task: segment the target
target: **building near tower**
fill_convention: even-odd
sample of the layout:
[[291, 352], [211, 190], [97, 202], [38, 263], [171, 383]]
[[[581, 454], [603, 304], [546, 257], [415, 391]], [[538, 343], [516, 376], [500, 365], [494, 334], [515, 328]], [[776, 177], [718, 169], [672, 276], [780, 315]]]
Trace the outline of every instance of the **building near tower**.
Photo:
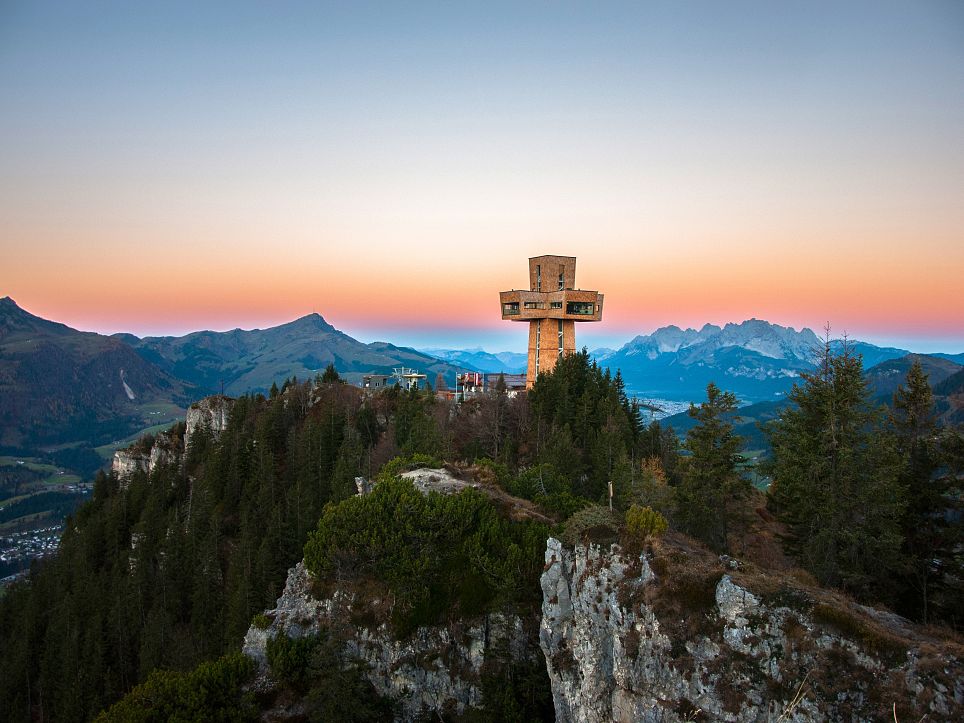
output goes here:
[[575, 285], [576, 257], [546, 255], [529, 258], [529, 290], [500, 291], [500, 298], [503, 320], [529, 323], [528, 359], [526, 387], [531, 388], [540, 372], [547, 372], [553, 369], [559, 357], [576, 351], [575, 322], [601, 321], [604, 294], [594, 291], [577, 289]]

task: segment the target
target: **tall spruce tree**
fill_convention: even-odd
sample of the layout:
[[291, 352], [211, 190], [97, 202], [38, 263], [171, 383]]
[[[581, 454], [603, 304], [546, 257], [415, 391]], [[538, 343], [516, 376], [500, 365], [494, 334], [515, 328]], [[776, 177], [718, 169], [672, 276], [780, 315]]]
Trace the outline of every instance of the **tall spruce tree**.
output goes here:
[[707, 387], [707, 400], [698, 406], [691, 405], [689, 415], [696, 420], [696, 425], [689, 430], [684, 447], [690, 454], [686, 460], [681, 483], [675, 490], [676, 513], [674, 518], [681, 529], [705, 542], [713, 548], [720, 551], [725, 550], [729, 524], [734, 513], [735, 502], [749, 491], [749, 484], [739, 471], [741, 439], [733, 430], [732, 416], [738, 405], [733, 392], [723, 392], [711, 382]]
[[772, 501], [793, 534], [792, 547], [799, 553], [802, 564], [826, 584], [843, 586], [855, 592], [879, 596], [888, 588], [893, 588], [894, 573], [901, 567], [901, 523], [906, 501], [900, 480], [901, 462], [895, 438], [886, 425], [882, 411], [871, 403], [860, 357], [845, 340], [840, 351], [835, 352], [827, 335], [816, 372], [803, 374], [803, 385], [795, 385], [789, 396], [792, 405], [767, 427], [774, 455], [767, 469], [773, 479], [770, 490]]
[[335, 368], [333, 363], [329, 363], [326, 368], [321, 378], [321, 382], [327, 384], [336, 383], [341, 381], [340, 375]]
[[949, 594], [959, 593], [960, 584], [948, 586], [948, 581], [960, 580], [961, 560], [956, 551], [961, 543], [961, 528], [948, 523], [954, 516], [945, 514], [960, 503], [947, 494], [956, 483], [954, 458], [955, 436], [951, 429], [939, 433], [933, 393], [918, 357], [910, 368], [905, 381], [894, 394], [891, 418], [903, 464], [901, 482], [906, 489], [908, 502], [902, 526], [908, 583], [900, 611], [925, 623], [936, 616], [949, 622], [960, 615], [947, 609], [943, 602]]

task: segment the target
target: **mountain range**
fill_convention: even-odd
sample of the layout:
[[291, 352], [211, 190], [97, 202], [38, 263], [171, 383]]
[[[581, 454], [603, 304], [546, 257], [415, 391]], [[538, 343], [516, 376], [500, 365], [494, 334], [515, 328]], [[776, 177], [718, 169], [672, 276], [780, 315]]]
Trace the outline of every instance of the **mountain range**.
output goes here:
[[167, 372], [209, 391], [221, 391], [234, 396], [250, 392], [267, 391], [273, 383], [295, 376], [304, 380], [324, 371], [328, 364], [333, 364], [340, 374], [351, 381], [357, 381], [366, 373], [390, 374], [393, 368], [404, 366], [419, 369], [434, 384], [436, 374], [441, 373], [453, 384], [456, 368], [445, 361], [413, 349], [384, 342], [363, 343], [336, 329], [316, 312], [287, 323], [262, 330], [200, 331], [177, 337], [138, 337], [128, 334], [115, 334], [145, 359]]
[[[417, 350], [384, 342], [364, 343], [335, 328], [316, 313], [267, 329], [195, 332], [179, 337], [139, 337], [129, 334], [102, 335], [78, 330], [29, 314], [8, 297], [0, 300], [0, 447], [10, 453], [49, 453], [51, 448], [78, 446], [89, 449], [130, 435], [179, 415], [192, 400], [223, 389], [229, 395], [266, 391], [274, 383], [290, 377], [312, 378], [330, 363], [349, 381], [356, 381], [365, 373], [387, 373], [400, 366], [417, 368], [433, 383], [439, 372], [449, 381], [458, 370], [517, 373], [525, 369], [526, 354], [510, 352], [490, 353], [478, 348]], [[637, 336], [617, 350], [599, 349], [593, 354], [601, 365], [620, 371], [629, 391], [641, 396], [686, 402], [703, 398], [708, 381], [733, 392], [745, 403], [781, 400], [802, 371], [810, 370], [821, 339], [809, 329], [796, 330], [753, 318], [738, 324], [705, 325], [699, 330], [667, 326], [647, 335]], [[865, 367], [878, 367], [871, 382], [890, 394], [901, 366], [878, 366], [907, 356], [908, 351], [853, 341], [854, 350], [864, 355]], [[951, 375], [964, 354], [928, 355], [933, 384]]]
[[389, 373], [399, 366], [418, 368], [432, 383], [440, 372], [451, 382], [457, 369], [449, 363], [417, 351], [383, 342], [363, 343], [334, 328], [317, 313], [265, 330], [201, 331], [178, 337], [139, 337], [129, 334], [104, 335], [82, 331], [32, 315], [6, 296], [0, 300], [0, 453], [61, 462], [69, 469], [86, 474], [101, 464], [93, 449], [100, 447], [101, 456], [109, 456], [114, 446], [148, 428], [175, 421], [192, 401], [222, 389], [229, 395], [268, 391], [271, 385], [289, 377], [312, 378], [330, 363], [350, 381], [357, 381], [365, 373]]
[[120, 340], [89, 332], [81, 332], [62, 324], [46, 320], [24, 311], [10, 297], [0, 298], [0, 448], [32, 451], [40, 447], [68, 445], [81, 441], [94, 446], [145, 427], [145, 416], [164, 407], [182, 408], [200, 393], [195, 386], [156, 366]]
[[[734, 392], [745, 403], [780, 399], [787, 393], [802, 371], [813, 370], [815, 357], [825, 343], [811, 330], [804, 327], [801, 331], [756, 319], [751, 319], [738, 324], [732, 322], [722, 327], [708, 324], [697, 330], [671, 326], [663, 327], [648, 335], [637, 336], [616, 351], [596, 353], [596, 361], [614, 371], [619, 368], [629, 391], [644, 396], [673, 400], [698, 400], [704, 398], [706, 385], [712, 381], [719, 387]], [[909, 350], [877, 346], [865, 342], [850, 341], [851, 350], [862, 355], [866, 368], [909, 355]], [[937, 355], [952, 362], [964, 360], [963, 355]], [[832, 347], [838, 348], [843, 342], [832, 341]]]

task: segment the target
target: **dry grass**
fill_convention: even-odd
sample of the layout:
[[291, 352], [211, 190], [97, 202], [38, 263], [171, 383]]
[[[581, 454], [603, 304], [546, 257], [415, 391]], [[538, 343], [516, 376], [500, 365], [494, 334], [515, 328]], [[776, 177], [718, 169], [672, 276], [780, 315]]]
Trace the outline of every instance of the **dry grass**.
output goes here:
[[553, 526], [559, 522], [558, 518], [547, 514], [535, 503], [512, 495], [499, 486], [491, 469], [485, 467], [445, 464], [444, 469], [458, 479], [477, 484], [479, 490], [492, 500], [501, 513], [513, 521], [532, 520]]
[[[789, 644], [781, 656], [782, 684], [760, 675], [755, 660], [727, 653], [725, 665], [731, 673], [738, 671], [767, 686], [771, 700], [783, 701], [785, 721], [803, 700], [816, 698], [832, 718], [893, 720], [894, 710], [901, 721], [922, 719], [935, 695], [937, 682], [953, 690], [955, 677], [960, 676], [964, 650], [960, 636], [944, 628], [916, 626], [889, 613], [860, 606], [848, 595], [819, 587], [807, 573], [781, 564], [768, 570], [759, 565], [743, 564], [738, 571], [726, 569], [715, 554], [687, 536], [672, 532], [650, 545], [650, 565], [658, 581], [621, 598], [621, 602], [650, 604], [672, 644], [671, 655], [678, 670], [692, 670], [692, 663], [684, 644], [702, 635], [719, 642], [722, 625], [715, 608], [715, 586], [724, 574], [729, 574], [736, 583], [758, 596], [767, 608], [784, 608], [794, 611], [786, 616], [783, 628]], [[862, 667], [846, 644], [820, 649], [808, 622], [854, 643], [859, 649], [881, 662], [885, 670]], [[908, 687], [902, 666], [909, 650], [915, 650], [924, 691], [916, 696]], [[738, 712], [743, 692], [727, 683], [725, 672], [718, 690], [725, 709], [732, 714]]]
[[633, 588], [620, 596], [620, 603], [628, 607], [637, 607], [642, 604], [648, 605], [660, 621], [661, 629], [670, 638], [672, 659], [679, 670], [693, 670], [693, 661], [685, 647], [686, 642], [701, 636], [719, 638], [721, 629], [716, 611], [715, 591], [722, 573], [718, 558], [711, 553], [699, 549], [692, 540], [677, 533], [669, 533], [666, 537], [651, 544], [650, 566], [657, 578], [656, 584]]
[[766, 495], [755, 489], [742, 503], [731, 523], [727, 539], [727, 547], [731, 555], [745, 563], [767, 571], [786, 572], [796, 565], [795, 559], [786, 554], [781, 541], [788, 533], [786, 526], [766, 509]]
[[902, 638], [878, 624], [874, 623], [869, 617], [856, 614], [848, 607], [827, 604], [821, 602], [814, 606], [811, 614], [814, 621], [828, 625], [872, 654], [891, 665], [898, 665], [906, 659], [908, 649], [912, 646], [912, 642]]

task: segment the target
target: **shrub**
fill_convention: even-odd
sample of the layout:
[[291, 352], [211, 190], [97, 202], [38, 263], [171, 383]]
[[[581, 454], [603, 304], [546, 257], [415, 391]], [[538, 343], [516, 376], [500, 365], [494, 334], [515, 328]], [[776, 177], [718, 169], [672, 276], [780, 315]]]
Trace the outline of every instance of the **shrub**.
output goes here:
[[506, 490], [516, 496], [536, 502], [547, 511], [558, 515], [565, 519], [570, 517], [578, 511], [591, 504], [589, 500], [572, 494], [570, 483], [558, 472], [552, 464], [544, 463], [521, 470], [515, 478], [510, 478], [505, 485]]
[[615, 542], [618, 537], [619, 519], [617, 515], [606, 507], [598, 505], [589, 505], [575, 512], [565, 524], [561, 538], [564, 543], [571, 546], [582, 543], [593, 542], [603, 544], [610, 542]]
[[650, 507], [660, 513], [667, 514], [671, 513], [673, 493], [672, 488], [668, 485], [666, 476], [660, 457], [651, 457], [640, 461], [638, 474], [626, 484], [623, 492], [618, 486], [616, 490], [617, 503], [627, 508], [633, 504]]
[[271, 619], [266, 615], [262, 613], [258, 613], [253, 617], [252, 621], [252, 625], [256, 628], [260, 630], [265, 630], [269, 627], [271, 623]]
[[634, 503], [626, 513], [625, 519], [627, 535], [640, 542], [644, 542], [647, 538], [660, 536], [666, 531], [668, 524], [664, 516], [658, 512], [647, 506], [642, 508]]
[[274, 637], [268, 640], [266, 650], [268, 663], [275, 678], [282, 682], [302, 691], [306, 689], [311, 677], [311, 671], [310, 667], [313, 653], [321, 640], [317, 634], [300, 638], [290, 638], [282, 632]]
[[211, 662], [203, 663], [192, 671], [184, 672], [153, 670], [144, 683], [137, 686], [120, 701], [97, 717], [99, 723], [142, 721], [253, 721], [257, 718], [252, 695], [244, 691], [243, 686], [251, 678], [255, 667], [248, 657], [240, 653], [235, 653]]
[[399, 717], [391, 699], [380, 695], [366, 676], [366, 667], [363, 661], [346, 657], [343, 643], [323, 632], [311, 655], [309, 670], [312, 681], [311, 688], [304, 696], [305, 711], [309, 722], [338, 721], [342, 723], [395, 720]]
[[316, 576], [371, 576], [387, 584], [396, 598], [392, 617], [400, 633], [438, 620], [444, 613], [478, 614], [500, 603], [534, 603], [549, 528], [533, 521], [511, 522], [500, 515], [491, 501], [479, 490], [467, 489], [455, 495], [421, 494], [409, 480], [397, 478], [382, 479], [369, 496], [354, 497], [326, 506], [315, 532], [311, 534], [304, 550], [306, 567]]
[[[481, 471], [487, 472], [495, 482], [504, 488], [508, 486], [511, 476], [507, 466], [501, 462], [497, 462], [488, 457], [476, 458], [474, 462], [475, 466]], [[486, 475], [479, 475], [481, 477]]]

